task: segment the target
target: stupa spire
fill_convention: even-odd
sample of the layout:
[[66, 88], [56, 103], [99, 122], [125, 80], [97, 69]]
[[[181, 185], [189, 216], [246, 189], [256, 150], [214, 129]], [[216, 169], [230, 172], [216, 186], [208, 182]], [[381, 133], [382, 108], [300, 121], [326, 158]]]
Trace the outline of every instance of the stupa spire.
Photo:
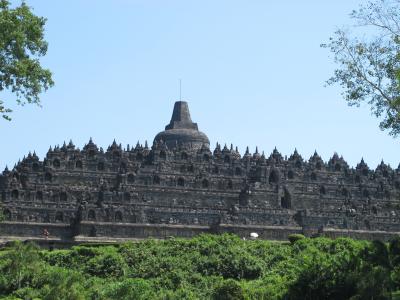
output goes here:
[[197, 123], [193, 123], [190, 114], [189, 110], [188, 103], [184, 101], [176, 101], [174, 107], [173, 112], [170, 123], [165, 127], [165, 131], [161, 132], [157, 134], [154, 140], [158, 142], [162, 142], [170, 149], [176, 148], [178, 147], [187, 149], [200, 150], [205, 144], [208, 148], [210, 143], [206, 135], [198, 130]]
[[198, 130], [198, 128], [197, 124], [192, 122], [188, 105], [189, 104], [185, 101], [176, 101], [174, 107], [172, 117], [169, 125], [167, 125], [165, 129], [167, 130], [174, 129], [191, 129]]

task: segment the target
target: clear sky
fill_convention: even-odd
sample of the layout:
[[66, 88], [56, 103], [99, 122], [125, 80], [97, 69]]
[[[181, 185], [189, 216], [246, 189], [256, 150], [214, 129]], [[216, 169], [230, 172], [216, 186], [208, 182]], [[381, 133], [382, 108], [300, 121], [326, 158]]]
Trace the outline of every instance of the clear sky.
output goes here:
[[81, 149], [91, 136], [96, 143], [105, 149], [115, 139], [124, 145], [147, 140], [151, 144], [154, 137], [170, 120], [174, 101], [179, 100], [179, 79], [182, 78], [182, 99], [189, 102], [192, 118], [209, 137], [212, 150], [217, 142], [237, 145], [242, 154], [247, 144], [253, 152], [257, 146], [269, 156], [275, 146], [284, 155], [290, 155], [296, 148], [306, 160], [316, 150], [326, 162], [336, 150], [353, 167], [363, 158], [374, 169], [382, 159], [396, 168], [400, 162], [399, 139], [394, 139], [378, 129], [378, 122], [366, 106], [361, 108], [348, 107], [341, 95], [340, 87], [324, 87], [324, 83], [332, 74], [335, 67], [328, 51], [318, 46], [329, 38], [337, 28], [350, 23], [349, 13], [364, 1], [349, 0], [259, 1], [207, 0], [193, 1], [75, 0], [62, 1], [46, 0], [26, 0], [36, 14], [47, 17], [46, 38], [49, 43], [48, 55], [41, 62], [53, 71], [56, 86], [41, 96], [43, 108], [33, 106], [15, 107], [12, 122], [0, 121], [1, 142], [0, 153], [0, 168], [10, 167], [30, 151], [35, 150], [42, 160], [49, 147], [71, 140]]

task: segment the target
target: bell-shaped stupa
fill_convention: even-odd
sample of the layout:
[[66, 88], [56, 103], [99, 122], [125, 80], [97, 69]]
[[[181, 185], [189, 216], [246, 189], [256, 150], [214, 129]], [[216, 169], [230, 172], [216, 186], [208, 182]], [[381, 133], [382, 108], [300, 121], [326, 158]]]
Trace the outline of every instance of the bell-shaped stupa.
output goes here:
[[177, 146], [195, 150], [199, 149], [203, 146], [209, 147], [209, 140], [207, 136], [202, 132], [198, 130], [197, 123], [193, 123], [191, 119], [189, 110], [188, 103], [184, 101], [177, 101], [174, 106], [172, 117], [170, 123], [165, 127], [165, 131], [161, 132], [157, 134], [154, 140], [159, 143], [161, 142], [165, 143], [167, 147], [171, 149]]

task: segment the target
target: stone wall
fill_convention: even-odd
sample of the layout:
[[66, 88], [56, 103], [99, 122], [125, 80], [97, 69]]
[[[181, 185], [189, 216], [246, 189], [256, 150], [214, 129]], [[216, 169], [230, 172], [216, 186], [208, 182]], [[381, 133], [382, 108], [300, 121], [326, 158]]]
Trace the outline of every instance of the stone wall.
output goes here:
[[190, 238], [203, 233], [221, 234], [226, 233], [230, 233], [235, 234], [244, 239], [250, 239], [250, 233], [257, 233], [260, 239], [283, 241], [287, 241], [290, 234], [304, 234], [305, 236], [312, 237], [322, 236], [331, 238], [348, 237], [355, 239], [387, 241], [394, 237], [398, 236], [400, 232], [373, 231], [361, 230], [349, 230], [327, 229], [318, 230], [300, 227], [280, 226], [253, 226], [222, 224], [215, 226], [209, 226], [153, 224], [106, 223], [104, 222], [94, 222], [84, 221], [80, 225], [78, 230], [67, 225], [59, 224], [15, 222], [4, 222], [0, 223], [0, 237], [4, 240], [17, 238], [24, 239], [42, 240], [46, 238], [43, 234], [45, 228], [49, 233], [49, 240], [59, 240], [67, 244], [73, 244], [75, 240], [80, 242], [91, 241], [97, 241], [120, 240], [153, 238], [160, 239], [164, 239], [172, 237]]
[[[251, 154], [248, 148], [242, 156], [234, 147], [217, 145], [212, 152], [209, 147], [208, 139], [190, 119], [187, 103], [179, 102], [177, 112], [164, 132], [155, 139], [152, 146], [138, 144], [134, 147], [123, 147], [114, 141], [105, 151], [91, 140], [80, 150], [71, 143], [50, 148], [44, 159], [40, 160], [35, 153], [26, 155], [12, 170], [5, 169], [0, 178], [0, 203], [6, 221], [25, 224], [13, 233], [22, 236], [36, 234], [45, 226], [54, 226], [54, 232], [71, 226], [71, 235], [75, 235], [79, 228], [88, 235], [91, 229], [93, 234], [125, 236], [166, 235], [192, 235], [192, 228], [215, 227], [224, 224], [241, 235], [259, 226], [276, 228], [262, 231], [263, 237], [283, 239], [296, 228], [302, 228], [308, 232], [320, 232], [333, 229], [336, 236], [350, 231], [383, 232], [400, 232], [400, 165], [396, 170], [383, 162], [373, 170], [362, 160], [355, 168], [351, 168], [343, 158], [335, 153], [326, 163], [316, 152], [307, 161], [296, 151], [288, 158], [281, 155], [275, 148], [268, 157], [257, 150]], [[168, 145], [163, 141], [163, 137], [168, 137]], [[12, 234], [12, 229], [3, 229]], [[98, 225], [90, 227], [91, 222]]]
[[49, 233], [49, 236], [53, 238], [63, 239], [67, 240], [72, 238], [73, 233], [69, 225], [61, 224], [43, 223], [21, 222], [13, 222], [5, 221], [0, 223], [0, 237], [20, 237], [23, 239], [28, 237], [35, 238], [45, 238], [44, 232], [45, 228]]

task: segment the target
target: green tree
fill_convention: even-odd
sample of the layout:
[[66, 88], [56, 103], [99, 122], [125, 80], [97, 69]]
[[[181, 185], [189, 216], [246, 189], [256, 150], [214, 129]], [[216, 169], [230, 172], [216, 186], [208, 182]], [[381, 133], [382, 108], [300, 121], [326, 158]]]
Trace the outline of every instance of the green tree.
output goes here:
[[232, 279], [228, 279], [228, 280], [223, 281], [220, 285], [215, 288], [213, 295], [213, 299], [222, 300], [240, 300], [244, 299], [244, 297], [242, 289], [240, 285], [236, 281]]
[[350, 15], [355, 25], [352, 30], [342, 29], [335, 32], [334, 37], [330, 38], [329, 43], [320, 45], [331, 50], [335, 62], [338, 66], [333, 76], [327, 81], [327, 85], [338, 84], [343, 88], [343, 95], [348, 104], [358, 106], [365, 101], [370, 107], [372, 112], [381, 120], [380, 125], [381, 130], [388, 130], [390, 135], [397, 137], [400, 133], [400, 61], [399, 57], [400, 49], [400, 0], [376, 0], [360, 6], [358, 10], [354, 10]]
[[152, 288], [149, 282], [143, 279], [137, 279], [127, 278], [121, 281], [110, 282], [106, 284], [103, 293], [104, 293], [103, 297], [107, 299], [138, 299], [136, 300], [145, 299], [155, 299], [155, 293], [153, 293]]
[[42, 262], [40, 259], [38, 247], [32, 243], [23, 244], [22, 242], [16, 241], [11, 248], [1, 257], [0, 272], [5, 276], [5, 280], [1, 280], [0, 290], [8, 290], [10, 291], [19, 289], [24, 286], [28, 286], [36, 274], [41, 270]]
[[122, 277], [125, 273], [125, 263], [122, 257], [118, 253], [110, 252], [97, 255], [88, 261], [85, 267], [86, 272], [93, 276], [104, 277]]
[[87, 289], [84, 288], [85, 278], [79, 273], [75, 271], [61, 268], [53, 267], [47, 267], [42, 276], [43, 284], [41, 290], [41, 298], [45, 300], [62, 300], [66, 299], [73, 300], [83, 300], [88, 298], [87, 294]]
[[323, 238], [313, 240], [301, 239], [293, 245], [293, 250], [298, 260], [297, 264], [300, 268], [297, 278], [290, 287], [287, 295], [288, 299], [348, 299], [357, 293], [355, 288], [357, 281], [356, 274], [353, 273], [361, 262], [359, 258], [359, 248], [355, 245], [346, 239], [339, 239], [334, 241]]
[[[0, 91], [8, 91], [15, 94], [17, 103], [21, 105], [28, 103], [40, 105], [39, 94], [54, 85], [50, 70], [42, 68], [39, 61], [40, 57], [45, 55], [47, 51], [48, 45], [44, 38], [44, 26], [46, 22], [45, 18], [36, 16], [32, 13], [31, 8], [23, 2], [19, 7], [11, 8], [8, 0], [0, 0]], [[9, 115], [12, 111], [1, 98], [0, 100], [0, 113], [4, 119], [11, 120]]]
[[397, 236], [390, 240], [389, 246], [389, 250], [391, 257], [391, 259], [395, 265], [400, 266], [400, 236]]

